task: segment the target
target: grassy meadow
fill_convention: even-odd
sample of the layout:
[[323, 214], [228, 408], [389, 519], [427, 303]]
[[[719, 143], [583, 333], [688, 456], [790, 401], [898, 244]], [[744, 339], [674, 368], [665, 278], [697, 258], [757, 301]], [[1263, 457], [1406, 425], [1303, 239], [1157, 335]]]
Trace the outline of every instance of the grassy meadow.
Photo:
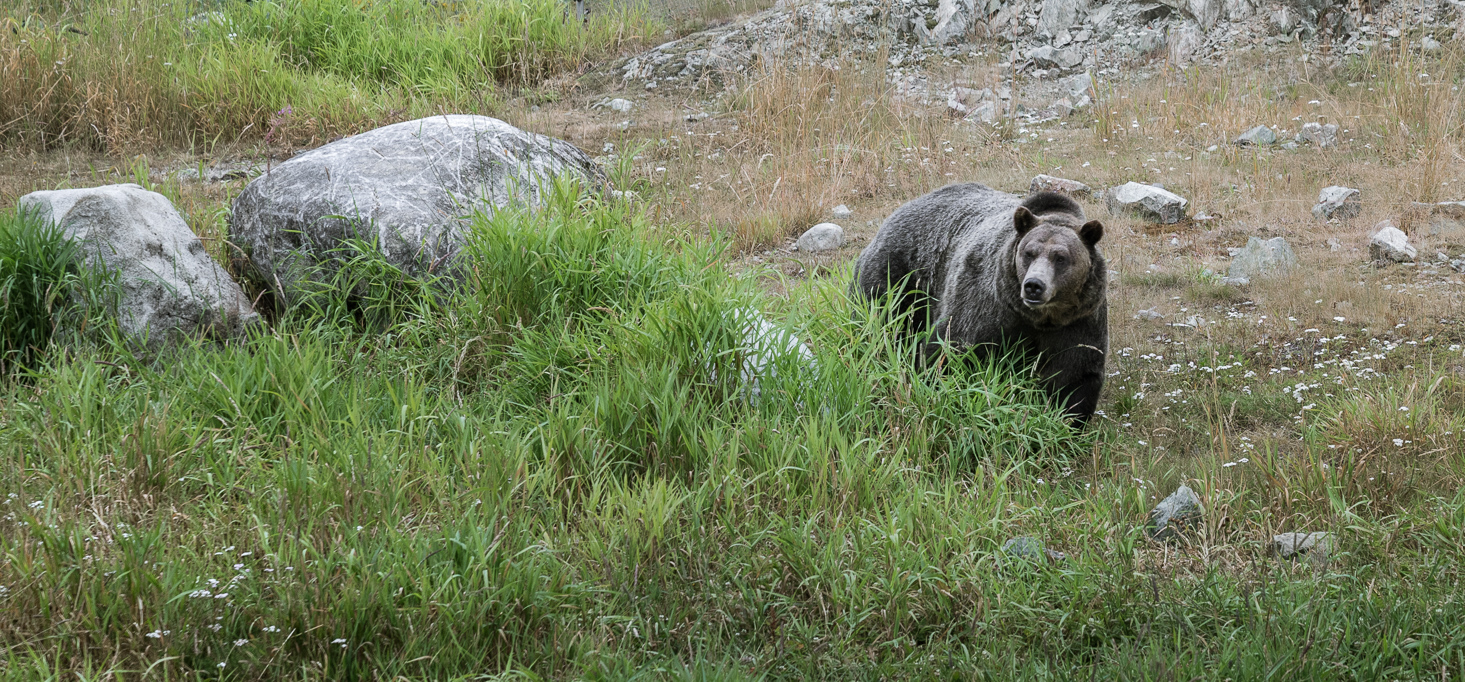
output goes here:
[[[1151, 79], [1105, 84], [1093, 112], [1038, 126], [975, 127], [893, 93], [879, 56], [838, 69], [768, 63], [707, 97], [616, 91], [637, 101], [631, 114], [593, 110], [572, 77], [593, 63], [662, 36], [663, 23], [643, 11], [601, 16], [577, 26], [557, 3], [294, 0], [206, 5], [137, 0], [24, 0], [0, 19], [0, 399], [0, 679], [687, 680], [803, 679], [1450, 680], [1465, 674], [1465, 330], [1465, 281], [1433, 254], [1465, 257], [1465, 245], [1429, 232], [1412, 202], [1459, 199], [1463, 59], [1381, 51], [1329, 72], [1298, 62], [1159, 69]], [[490, 114], [604, 154], [619, 200], [564, 182], [541, 209], [475, 215], [456, 284], [407, 276], [359, 242], [342, 248], [343, 268], [247, 339], [143, 353], [117, 338], [106, 316], [106, 273], [90, 272], [60, 236], [13, 209], [25, 191], [132, 181], [166, 194], [225, 263], [229, 205], [243, 181], [186, 182], [181, 170], [303, 146], [438, 111]], [[1093, 427], [1073, 432], [1013, 360], [919, 371], [893, 320], [847, 296], [851, 258], [898, 203], [953, 180], [978, 180], [1016, 192], [1041, 171], [1103, 187], [1133, 179], [1161, 181], [1218, 219], [1157, 227], [1083, 201], [1107, 225], [1103, 248], [1112, 270], [1109, 380]], [[1253, 236], [1286, 236], [1304, 265], [1297, 273], [1236, 288], [1218, 282], [1224, 254]], [[1306, 119], [1343, 123], [1338, 148], [1281, 152], [1226, 144], [1255, 121], [1293, 129]], [[814, 360], [776, 359], [750, 389], [744, 331], [754, 311], [807, 343]], [[1148, 510], [1182, 483], [1203, 497], [1205, 516], [1172, 544], [1147, 539]], [[1412, 233], [1421, 263], [1383, 268], [1366, 262], [1368, 228], [1386, 217]], [[789, 252], [788, 240], [844, 202], [851, 244], [830, 255]], [[1318, 223], [1307, 210], [1328, 183], [1362, 188], [1365, 214], [1352, 222]], [[1269, 551], [1273, 533], [1332, 531], [1333, 552], [1291, 561]], [[1066, 558], [1035, 562], [1000, 551], [1013, 536], [1034, 536]], [[994, 78], [994, 58], [949, 66], [953, 83]]]

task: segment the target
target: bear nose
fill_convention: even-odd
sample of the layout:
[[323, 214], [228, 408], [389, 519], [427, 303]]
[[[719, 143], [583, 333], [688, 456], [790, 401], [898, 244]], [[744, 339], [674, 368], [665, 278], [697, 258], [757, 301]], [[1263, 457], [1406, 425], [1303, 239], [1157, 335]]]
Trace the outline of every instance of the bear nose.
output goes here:
[[1025, 281], [1023, 287], [1024, 298], [1031, 300], [1039, 299], [1043, 296], [1045, 289], [1045, 285], [1041, 280], [1034, 278], [1030, 278]]

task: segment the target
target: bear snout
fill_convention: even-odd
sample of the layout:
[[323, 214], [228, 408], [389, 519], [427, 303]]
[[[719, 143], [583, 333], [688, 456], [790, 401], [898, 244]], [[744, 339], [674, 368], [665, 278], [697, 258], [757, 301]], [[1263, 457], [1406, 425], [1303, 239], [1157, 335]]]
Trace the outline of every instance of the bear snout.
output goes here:
[[1030, 305], [1038, 305], [1046, 302], [1046, 296], [1048, 288], [1045, 282], [1036, 277], [1029, 277], [1023, 284], [1023, 298], [1024, 302]]

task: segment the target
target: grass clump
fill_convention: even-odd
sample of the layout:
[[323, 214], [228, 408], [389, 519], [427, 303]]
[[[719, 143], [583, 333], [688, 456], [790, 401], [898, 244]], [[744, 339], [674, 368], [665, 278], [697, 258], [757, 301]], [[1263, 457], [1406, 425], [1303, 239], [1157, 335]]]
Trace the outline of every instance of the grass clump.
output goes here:
[[96, 304], [101, 302], [107, 279], [86, 264], [79, 244], [67, 238], [63, 229], [32, 210], [0, 211], [0, 377], [8, 376], [16, 370], [34, 366], [48, 348], [59, 327], [67, 322], [78, 327], [88, 310], [97, 311]]

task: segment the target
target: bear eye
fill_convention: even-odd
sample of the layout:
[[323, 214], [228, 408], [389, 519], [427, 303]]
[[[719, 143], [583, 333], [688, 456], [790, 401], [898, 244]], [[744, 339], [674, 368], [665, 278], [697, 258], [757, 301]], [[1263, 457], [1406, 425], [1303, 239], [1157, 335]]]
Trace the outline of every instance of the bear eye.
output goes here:
[[1061, 265], [1067, 262], [1067, 255], [1060, 253], [1054, 254], [1052, 258], [1054, 262]]

